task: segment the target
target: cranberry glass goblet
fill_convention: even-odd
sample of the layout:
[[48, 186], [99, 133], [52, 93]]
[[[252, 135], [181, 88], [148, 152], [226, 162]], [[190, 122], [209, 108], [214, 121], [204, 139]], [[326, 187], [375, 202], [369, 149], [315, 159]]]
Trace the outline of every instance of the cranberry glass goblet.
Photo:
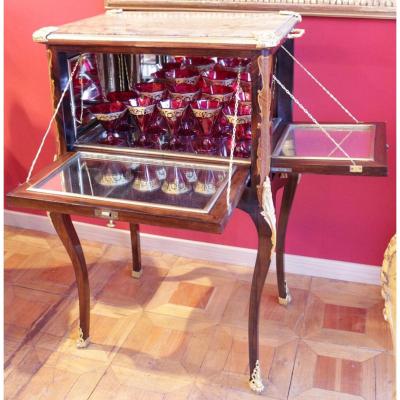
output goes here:
[[173, 62], [167, 62], [162, 64], [162, 70], [167, 71], [174, 69], [178, 69], [182, 68], [182, 63], [177, 61]]
[[206, 84], [209, 85], [215, 85], [232, 86], [235, 82], [237, 79], [237, 74], [231, 71], [219, 70], [212, 70], [214, 71], [209, 71], [203, 72], [202, 77]]
[[177, 195], [189, 192], [191, 190], [191, 186], [188, 181], [187, 177], [182, 169], [178, 167], [170, 167], [167, 169], [166, 178], [164, 182], [163, 181], [162, 190], [163, 192], [169, 194]]
[[164, 84], [159, 82], [150, 82], [148, 83], [139, 83], [135, 84], [135, 89], [140, 96], [149, 97], [157, 101], [161, 100], [165, 98], [166, 92], [166, 88]]
[[[236, 122], [236, 136], [237, 140], [251, 140], [251, 105], [244, 103], [239, 103], [238, 108]], [[232, 131], [235, 120], [235, 102], [233, 101], [227, 105], [223, 109], [223, 113], [227, 121], [230, 124]]]
[[[133, 91], [115, 91], [113, 92], [109, 92], [106, 97], [108, 101], [113, 102], [118, 101], [127, 105], [130, 99], [136, 98], [139, 95]], [[118, 126], [118, 131], [126, 132], [134, 130], [134, 126], [131, 120], [130, 113], [126, 113], [122, 118]]]
[[184, 83], [180, 83], [182, 84], [171, 85], [168, 89], [171, 98], [175, 98], [184, 100], [185, 101], [190, 102], [198, 99], [200, 95], [200, 91], [196, 84], [195, 85]]
[[122, 117], [126, 111], [126, 106], [122, 103], [117, 101], [117, 102], [100, 103], [92, 106], [89, 110], [101, 124], [106, 131], [106, 137], [99, 140], [99, 143], [103, 144], [112, 145], [128, 146], [127, 138], [116, 131], [119, 123]]
[[158, 177], [156, 167], [144, 164], [143, 164], [138, 167], [135, 179], [133, 183], [133, 188], [139, 191], [144, 192], [151, 192], [159, 189], [161, 185]]
[[128, 103], [130, 99], [136, 98], [138, 95], [133, 91], [115, 91], [113, 92], [109, 92], [106, 97], [108, 101], [113, 102], [119, 101], [120, 102], [124, 103]]
[[199, 122], [202, 129], [203, 136], [210, 136], [212, 132], [213, 127], [217, 117], [221, 109], [220, 103], [218, 101], [208, 100], [199, 100], [191, 103], [190, 105], [194, 115]]
[[200, 78], [200, 76], [197, 70], [190, 69], [184, 68], [180, 68], [182, 69], [173, 69], [165, 72], [165, 76], [168, 81], [171, 85], [175, 85], [183, 83], [195, 85], [197, 84]]
[[196, 183], [194, 187], [195, 192], [198, 193], [205, 195], [211, 195], [215, 193], [217, 188], [218, 182], [218, 180], [215, 174], [212, 170], [201, 170], [198, 174], [198, 178]]
[[173, 137], [176, 137], [182, 121], [183, 116], [187, 108], [187, 103], [181, 99], [167, 99], [169, 100], [160, 101], [157, 107], [160, 113], [164, 118], [168, 125], [170, 132]]
[[218, 62], [216, 69], [220, 69], [228, 71], [232, 71], [236, 73], [245, 71], [250, 63], [250, 59], [246, 58], [235, 58], [230, 57], [226, 58], [218, 58], [217, 62]]
[[246, 140], [239, 140], [235, 147], [234, 154], [236, 157], [245, 158], [249, 158], [251, 155], [251, 140], [250, 140], [244, 139]]
[[186, 57], [183, 63], [187, 66], [197, 70], [197, 71], [201, 73], [201, 72], [209, 70], [213, 68], [215, 64], [215, 62], [212, 58], [202, 57]]
[[147, 128], [155, 109], [155, 104], [153, 99], [149, 97], [139, 97], [129, 100], [128, 107], [129, 113], [133, 116], [139, 128], [141, 134], [144, 134], [146, 129]]
[[240, 75], [240, 85], [243, 91], [246, 92], [251, 92], [251, 74], [247, 72], [242, 72]]
[[103, 186], [114, 187], [118, 186], [122, 186], [132, 181], [133, 177], [132, 170], [127, 167], [121, 163], [114, 162], [108, 163], [103, 167], [101, 169], [95, 176], [95, 181], [99, 184]]
[[229, 102], [232, 98], [234, 94], [234, 90], [230, 87], [221, 85], [212, 85], [204, 88], [203, 87], [202, 94], [202, 98], [217, 101], [224, 103], [225, 102]]

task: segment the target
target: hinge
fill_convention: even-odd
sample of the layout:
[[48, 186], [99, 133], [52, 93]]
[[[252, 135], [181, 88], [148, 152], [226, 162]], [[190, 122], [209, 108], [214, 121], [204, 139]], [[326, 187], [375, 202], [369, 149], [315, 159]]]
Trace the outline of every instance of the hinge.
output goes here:
[[361, 165], [351, 165], [350, 168], [350, 172], [353, 173], [362, 173], [363, 171], [363, 166]]

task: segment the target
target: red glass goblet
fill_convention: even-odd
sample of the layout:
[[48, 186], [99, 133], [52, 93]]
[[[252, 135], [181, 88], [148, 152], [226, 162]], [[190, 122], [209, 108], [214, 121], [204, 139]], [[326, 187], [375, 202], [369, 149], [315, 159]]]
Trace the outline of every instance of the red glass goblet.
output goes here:
[[165, 85], [169, 84], [168, 83], [168, 81], [165, 76], [166, 70], [161, 69], [161, 70], [155, 72], [150, 75], [154, 78], [154, 79], [156, 82], [161, 83]]
[[223, 157], [230, 157], [231, 146], [232, 144], [232, 138], [230, 137], [224, 136], [220, 136], [215, 139], [216, 149], [216, 155]]
[[249, 158], [251, 155], [251, 140], [239, 140], [236, 145], [234, 152], [234, 154], [236, 157], [245, 158]]
[[154, 100], [149, 97], [137, 97], [137, 98], [129, 100], [128, 108], [129, 112], [134, 118], [139, 128], [141, 134], [143, 134], [148, 126], [154, 112], [155, 108]]
[[133, 188], [139, 191], [144, 192], [151, 192], [159, 189], [161, 185], [157, 173], [156, 168], [153, 166], [142, 164], [144, 165], [140, 165], [137, 171], [135, 179], [133, 183]]
[[175, 98], [184, 100], [185, 101], [190, 102], [195, 100], [199, 98], [200, 94], [200, 92], [199, 88], [195, 85], [183, 83], [182, 84], [172, 85], [168, 88], [171, 98]]
[[221, 107], [218, 101], [208, 100], [199, 100], [191, 103], [190, 105], [194, 115], [199, 122], [202, 129], [203, 136], [207, 136], [211, 135], [213, 126], [220, 111]]
[[178, 167], [169, 167], [166, 174], [166, 178], [162, 185], [162, 191], [168, 194], [177, 195], [189, 192], [191, 190], [191, 186], [188, 181], [187, 177], [182, 169]]
[[215, 155], [216, 153], [216, 142], [214, 137], [210, 136], [205, 136], [201, 135], [196, 137], [194, 146], [195, 150], [196, 153], [200, 154], [211, 155]]
[[218, 185], [218, 180], [213, 170], [201, 170], [198, 174], [198, 178], [196, 183], [194, 187], [195, 192], [200, 194], [207, 195], [211, 195], [215, 193]]
[[246, 92], [251, 92], [251, 74], [247, 72], [242, 72], [240, 75], [240, 85], [243, 91]]
[[165, 76], [168, 81], [171, 85], [175, 85], [183, 83], [195, 85], [197, 84], [200, 78], [200, 76], [197, 70], [190, 69], [186, 68], [182, 68], [180, 69], [173, 69], [165, 72]]
[[115, 91], [113, 92], [109, 92], [107, 95], [107, 100], [111, 102], [115, 102], [118, 101], [124, 103], [128, 103], [130, 99], [136, 98], [138, 95], [133, 91]]
[[225, 102], [229, 102], [232, 98], [234, 94], [234, 90], [230, 87], [221, 85], [212, 85], [204, 88], [203, 88], [201, 97], [207, 99], [217, 101], [224, 103]]
[[215, 62], [212, 58], [202, 57], [186, 57], [184, 63], [187, 66], [197, 70], [197, 71], [201, 73], [201, 72], [209, 70], [213, 68], [215, 64]]
[[103, 186], [107, 186], [111, 187], [122, 186], [132, 181], [133, 178], [131, 169], [127, 168], [124, 164], [113, 162], [112, 163], [108, 163], [100, 170], [98, 174], [95, 175], [95, 181], [99, 184]]
[[217, 62], [216, 69], [222, 69], [228, 71], [232, 71], [236, 73], [245, 71], [248, 67], [250, 63], [251, 60], [247, 58], [235, 58], [230, 57], [226, 58], [218, 58]]
[[139, 83], [135, 84], [135, 89], [138, 93], [140, 96], [149, 97], [157, 101], [161, 100], [165, 97], [166, 93], [166, 88], [164, 84], [159, 82], [152, 82], [148, 83]]
[[206, 84], [209, 85], [215, 85], [232, 86], [235, 82], [237, 79], [237, 74], [231, 71], [219, 70], [212, 70], [214, 71], [209, 71], [203, 72], [202, 77]]
[[169, 100], [160, 101], [157, 107], [159, 112], [164, 118], [168, 125], [170, 132], [172, 136], [176, 137], [182, 121], [182, 118], [187, 108], [187, 103], [181, 99], [167, 99]]
[[167, 62], [162, 64], [162, 70], [167, 71], [174, 69], [179, 69], [183, 66], [181, 62], [176, 61], [174, 62]]
[[104, 97], [102, 89], [99, 81], [97, 65], [96, 59], [94, 54], [83, 54], [81, 60], [80, 67], [76, 71], [73, 78], [72, 84], [74, 93], [78, 98], [77, 100], [88, 102], [100, 101], [104, 101]]
[[240, 91], [238, 94], [240, 103], [243, 104], [247, 104], [251, 106], [252, 102], [251, 95], [251, 93], [247, 91]]
[[[251, 105], [244, 103], [239, 103], [238, 108], [236, 122], [236, 136], [237, 140], [251, 140], [251, 116], [252, 112], [251, 109]], [[226, 118], [228, 123], [231, 125], [232, 129], [235, 121], [235, 102], [233, 101], [227, 105], [223, 109], [223, 113]]]
[[126, 111], [126, 106], [122, 103], [117, 101], [117, 102], [100, 103], [90, 107], [89, 110], [101, 124], [107, 133], [106, 137], [100, 139], [99, 143], [103, 144], [112, 145], [121, 145], [126, 146], [128, 145], [126, 137], [124, 137], [117, 132], [116, 131], [119, 122]]
[[[136, 98], [139, 95], [133, 91], [115, 91], [113, 92], [109, 92], [106, 97], [108, 101], [113, 102], [118, 101], [127, 105], [130, 99]], [[130, 114], [126, 112], [122, 118], [118, 126], [118, 130], [123, 132], [130, 131], [134, 130], [134, 125], [132, 124]]]

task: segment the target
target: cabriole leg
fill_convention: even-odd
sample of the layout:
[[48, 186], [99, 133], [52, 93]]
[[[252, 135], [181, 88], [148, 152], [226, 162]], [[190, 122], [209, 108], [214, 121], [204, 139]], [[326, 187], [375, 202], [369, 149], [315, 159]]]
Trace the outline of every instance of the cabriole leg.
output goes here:
[[271, 259], [270, 260], [272, 246], [271, 237], [271, 232], [270, 228], [259, 212], [252, 218], [256, 225], [258, 234], [258, 249], [255, 267], [253, 275], [250, 298], [249, 313], [249, 324], [248, 328], [249, 340], [249, 355], [250, 377], [249, 385], [252, 390], [259, 393], [263, 392], [264, 386], [261, 377], [259, 357], [259, 312], [262, 293], [269, 268]]
[[90, 313], [90, 291], [86, 263], [80, 242], [72, 223], [70, 215], [50, 212], [49, 216], [57, 233], [61, 240], [72, 262], [75, 274], [78, 292], [79, 304], [79, 338], [77, 341], [77, 347], [82, 348], [87, 347], [89, 343]]
[[289, 217], [295, 194], [299, 177], [299, 174], [289, 174], [285, 184], [283, 194], [277, 229], [276, 258], [277, 281], [278, 285], [278, 294], [279, 292], [278, 301], [280, 305], [288, 305], [291, 301], [291, 297], [285, 278], [285, 273], [284, 258], [286, 234]]
[[141, 255], [140, 239], [139, 230], [139, 225], [137, 224], [132, 224], [131, 222], [130, 227], [131, 242], [132, 252], [132, 259], [133, 263], [132, 270], [132, 277], [136, 279], [138, 279], [142, 276]]

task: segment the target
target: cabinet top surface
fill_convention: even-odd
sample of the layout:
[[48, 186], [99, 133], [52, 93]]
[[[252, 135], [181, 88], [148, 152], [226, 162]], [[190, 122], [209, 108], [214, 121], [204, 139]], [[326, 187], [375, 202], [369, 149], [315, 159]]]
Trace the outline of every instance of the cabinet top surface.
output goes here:
[[196, 48], [235, 49], [252, 50], [277, 47], [301, 18], [298, 14], [292, 13], [262, 12], [258, 13], [246, 12], [200, 12], [178, 11], [159, 12], [155, 11], [126, 11], [110, 10], [104, 14], [67, 24], [60, 27], [44, 28], [34, 33], [34, 40], [43, 43], [65, 45], [102, 45], [162, 48], [168, 47], [179, 48]]

